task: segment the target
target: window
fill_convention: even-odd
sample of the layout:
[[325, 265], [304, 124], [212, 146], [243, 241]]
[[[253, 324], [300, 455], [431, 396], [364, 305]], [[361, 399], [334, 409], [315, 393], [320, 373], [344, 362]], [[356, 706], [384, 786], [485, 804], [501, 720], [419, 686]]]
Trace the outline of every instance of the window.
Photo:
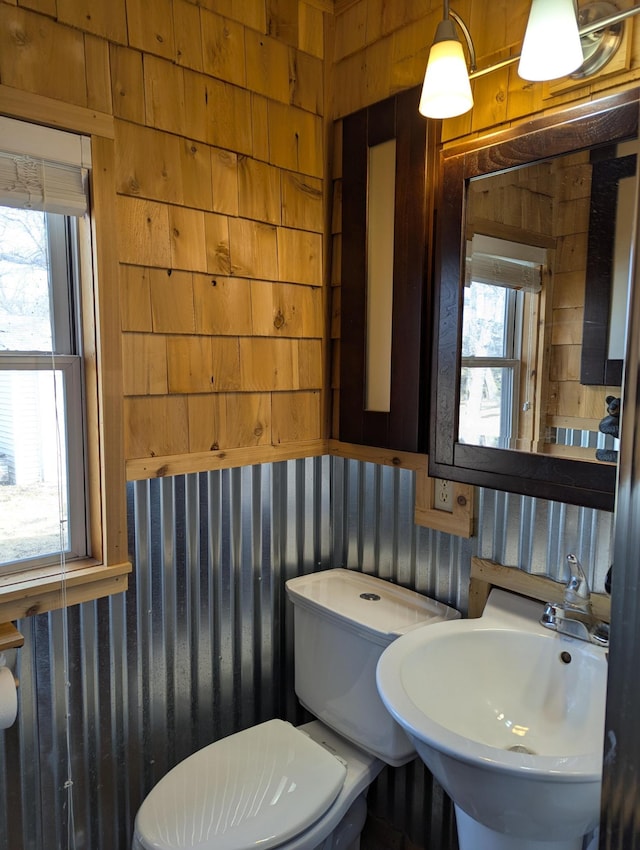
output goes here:
[[459, 440], [467, 444], [509, 449], [523, 448], [533, 437], [521, 426], [522, 414], [530, 411], [535, 393], [533, 387], [537, 342], [535, 330], [539, 296], [542, 286], [542, 269], [547, 263], [546, 251], [540, 248], [477, 234], [467, 243], [467, 251], [462, 333]]
[[463, 321], [463, 344], [461, 369], [460, 413], [459, 438], [461, 442], [501, 448], [510, 448], [512, 435], [517, 431], [518, 411], [516, 401], [519, 395], [518, 383], [520, 370], [523, 294], [508, 288], [473, 281], [465, 290]]
[[[0, 113], [4, 105], [24, 119], [31, 113], [60, 126], [91, 132], [91, 137], [0, 117], [0, 623], [126, 590], [131, 565], [126, 554], [126, 497], [123, 454], [121, 357], [119, 324], [118, 258], [115, 240], [115, 203], [113, 118], [78, 107], [61, 107], [56, 101], [24, 93], [18, 101], [3, 101], [0, 91]], [[89, 206], [89, 186], [94, 206]]]
[[88, 556], [88, 538], [84, 460], [86, 456], [80, 312], [78, 301], [78, 230], [76, 218], [29, 208], [0, 207], [0, 570], [28, 568], [57, 561], [62, 551], [67, 560]]

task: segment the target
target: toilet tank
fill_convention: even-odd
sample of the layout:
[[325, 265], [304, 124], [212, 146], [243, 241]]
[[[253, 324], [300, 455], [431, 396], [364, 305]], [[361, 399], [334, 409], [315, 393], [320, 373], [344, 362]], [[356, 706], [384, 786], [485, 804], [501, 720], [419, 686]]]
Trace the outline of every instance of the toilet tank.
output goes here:
[[287, 593], [294, 606], [295, 690], [299, 700], [314, 716], [361, 748], [395, 767], [415, 757], [415, 750], [405, 733], [386, 710], [378, 694], [376, 684], [376, 666], [381, 653], [394, 639], [412, 629], [460, 617], [460, 612], [428, 597], [356, 571], [336, 568], [291, 579], [286, 583]]

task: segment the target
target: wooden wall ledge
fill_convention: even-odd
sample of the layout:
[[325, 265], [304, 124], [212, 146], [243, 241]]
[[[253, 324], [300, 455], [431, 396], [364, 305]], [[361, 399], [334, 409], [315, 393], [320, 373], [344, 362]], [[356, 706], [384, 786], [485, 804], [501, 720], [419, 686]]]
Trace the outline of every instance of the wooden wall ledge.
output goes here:
[[65, 573], [61, 573], [59, 568], [46, 570], [34, 570], [10, 576], [7, 581], [0, 583], [0, 622], [16, 621], [22, 618], [126, 591], [128, 586], [128, 574], [133, 570], [130, 561], [121, 564], [106, 566], [93, 563], [83, 566], [69, 565]]
[[129, 481], [163, 477], [266, 463], [270, 463], [316, 456], [327, 454], [328, 448], [327, 440], [320, 439], [276, 446], [270, 445], [157, 457], [133, 458], [126, 461], [126, 476]]
[[[471, 561], [468, 613], [469, 617], [480, 617], [492, 587], [498, 587], [544, 603], [562, 600], [564, 582], [559, 582], [545, 576], [527, 573], [515, 567], [504, 566], [488, 560], [473, 557]], [[592, 593], [591, 598], [594, 617], [606, 622], [610, 622], [610, 598], [604, 594]]]
[[319, 439], [279, 445], [269, 445], [157, 457], [130, 458], [126, 463], [126, 478], [130, 481], [265, 463], [275, 462], [327, 455], [414, 470], [427, 469], [428, 455], [353, 444], [331, 439]]
[[12, 623], [2, 623], [0, 626], [0, 652], [10, 649], [22, 647], [24, 643], [24, 637]]
[[384, 448], [366, 446], [330, 439], [328, 443], [328, 453], [333, 456], [360, 461], [392, 466], [399, 468], [418, 470], [422, 469], [426, 470], [428, 459], [426, 454], [415, 453]]

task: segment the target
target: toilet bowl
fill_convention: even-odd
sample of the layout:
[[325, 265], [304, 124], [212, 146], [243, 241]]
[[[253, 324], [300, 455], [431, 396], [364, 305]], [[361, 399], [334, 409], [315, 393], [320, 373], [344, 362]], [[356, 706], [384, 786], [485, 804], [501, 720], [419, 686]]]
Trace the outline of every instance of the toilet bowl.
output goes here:
[[[222, 850], [256, 847], [284, 850], [311, 850], [325, 845], [328, 835], [334, 839], [326, 848], [350, 848], [361, 831], [366, 813], [366, 791], [385, 763], [367, 755], [315, 720], [297, 728], [284, 721], [271, 720], [210, 745], [179, 764], [156, 785], [138, 812], [132, 850], [149, 850], [153, 848], [214, 848]], [[229, 746], [226, 753], [220, 753], [222, 742]], [[334, 834], [341, 825], [342, 841]]]
[[299, 699], [318, 719], [297, 728], [277, 718], [226, 737], [200, 750], [174, 767], [148, 794], [136, 816], [132, 850], [245, 850], [256, 847], [268, 850], [357, 850], [366, 815], [366, 791], [385, 764], [400, 766], [416, 756], [412, 743], [382, 705], [375, 683], [375, 668], [382, 650], [395, 638], [413, 628], [459, 617], [457, 610], [385, 581], [337, 568], [287, 581], [287, 593], [294, 605], [295, 688]]

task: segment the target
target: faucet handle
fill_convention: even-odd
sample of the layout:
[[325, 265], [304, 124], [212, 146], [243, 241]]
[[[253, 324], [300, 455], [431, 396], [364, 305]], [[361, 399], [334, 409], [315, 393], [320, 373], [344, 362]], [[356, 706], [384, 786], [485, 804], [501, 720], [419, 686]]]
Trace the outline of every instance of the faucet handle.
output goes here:
[[613, 565], [610, 565], [606, 575], [604, 584], [605, 592], [609, 595], [611, 595], [611, 587], [612, 575]]
[[573, 554], [567, 554], [567, 561], [570, 572], [570, 577], [565, 587], [564, 598], [565, 603], [581, 610], [586, 611], [591, 611], [590, 591], [587, 579], [583, 569], [577, 557]]
[[590, 639], [592, 643], [602, 646], [609, 647], [609, 640], [610, 628], [608, 623], [602, 622], [597, 622], [590, 630]]

